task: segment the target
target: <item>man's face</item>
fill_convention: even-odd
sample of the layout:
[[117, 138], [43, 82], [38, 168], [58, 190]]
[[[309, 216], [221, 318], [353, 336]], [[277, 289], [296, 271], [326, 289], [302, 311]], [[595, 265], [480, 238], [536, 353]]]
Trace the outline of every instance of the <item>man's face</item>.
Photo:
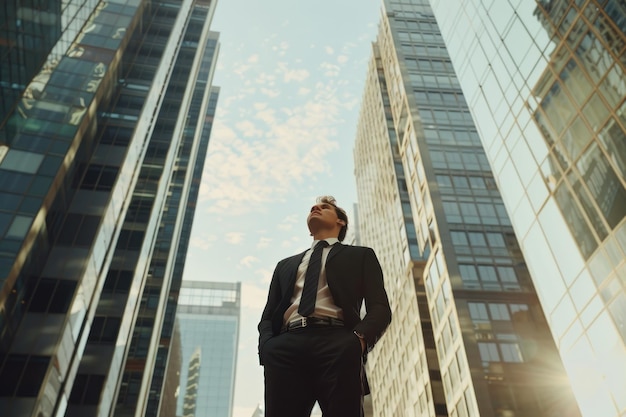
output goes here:
[[307, 218], [307, 223], [312, 233], [315, 229], [328, 228], [332, 228], [338, 225], [340, 229], [344, 222], [338, 218], [335, 207], [327, 203], [319, 203], [312, 206], [309, 214]]

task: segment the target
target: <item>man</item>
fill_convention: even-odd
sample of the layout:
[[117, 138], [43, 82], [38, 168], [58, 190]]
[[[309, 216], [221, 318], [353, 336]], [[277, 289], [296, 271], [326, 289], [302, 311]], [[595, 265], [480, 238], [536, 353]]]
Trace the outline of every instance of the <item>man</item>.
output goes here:
[[[369, 392], [363, 369], [367, 353], [381, 336], [391, 320], [391, 314], [380, 265], [372, 248], [342, 245], [348, 226], [348, 218], [344, 210], [337, 206], [333, 196], [319, 197], [306, 219], [314, 241], [311, 249], [280, 261], [276, 266], [269, 289], [268, 299], [259, 324], [259, 357], [265, 373], [265, 417], [308, 417], [317, 400], [325, 417], [359, 417], [363, 415], [363, 395]], [[362, 319], [359, 312], [365, 299], [366, 314]]]

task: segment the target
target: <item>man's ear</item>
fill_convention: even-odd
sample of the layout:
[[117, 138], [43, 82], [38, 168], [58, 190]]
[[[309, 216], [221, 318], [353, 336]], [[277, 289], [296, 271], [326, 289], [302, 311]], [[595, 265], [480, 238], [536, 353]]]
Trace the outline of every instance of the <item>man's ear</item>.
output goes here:
[[347, 225], [345, 224], [347, 223], [343, 220], [342, 219], [338, 219], [337, 222], [338, 223], [342, 225], [343, 226]]

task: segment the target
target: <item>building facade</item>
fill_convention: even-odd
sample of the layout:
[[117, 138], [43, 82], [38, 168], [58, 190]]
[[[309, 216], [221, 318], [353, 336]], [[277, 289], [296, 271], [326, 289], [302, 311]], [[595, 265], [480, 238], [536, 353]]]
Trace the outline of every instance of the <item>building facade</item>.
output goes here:
[[581, 416], [500, 194], [428, 0], [385, 0], [383, 13], [368, 70], [354, 151], [359, 210], [359, 234], [362, 244], [375, 248], [381, 262], [393, 313], [391, 326], [368, 358], [368, 374], [372, 388], [374, 415], [397, 416], [504, 417]]
[[582, 411], [586, 417], [617, 417], [626, 414], [626, 222], [626, 4], [621, 0], [456, 1], [431, 0], [432, 7], [493, 171], [552, 332]]
[[180, 330], [183, 367], [180, 371], [180, 383], [177, 415], [184, 417], [232, 417], [238, 345], [241, 302], [241, 283], [190, 281], [185, 280], [180, 292], [178, 311], [176, 317]]
[[211, 85], [218, 48], [218, 35], [209, 30], [216, 2], [198, 0], [146, 1], [138, 0], [84, 1], [47, 2], [36, 9], [18, 1], [3, 2], [0, 57], [2, 99], [0, 139], [0, 408], [10, 416], [158, 416], [174, 324], [174, 316], [201, 174], [219, 91]]

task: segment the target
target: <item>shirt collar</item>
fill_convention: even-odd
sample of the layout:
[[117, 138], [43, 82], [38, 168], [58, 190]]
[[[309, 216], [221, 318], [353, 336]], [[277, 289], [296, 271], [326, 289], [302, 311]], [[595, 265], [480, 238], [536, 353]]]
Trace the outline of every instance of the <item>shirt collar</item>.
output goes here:
[[[337, 238], [329, 238], [325, 239], [322, 240], [325, 240], [329, 245], [329, 247], [334, 245], [335, 243], [339, 242], [339, 239]], [[311, 246], [312, 250], [315, 246], [319, 241], [320, 240], [318, 240], [314, 240]]]

